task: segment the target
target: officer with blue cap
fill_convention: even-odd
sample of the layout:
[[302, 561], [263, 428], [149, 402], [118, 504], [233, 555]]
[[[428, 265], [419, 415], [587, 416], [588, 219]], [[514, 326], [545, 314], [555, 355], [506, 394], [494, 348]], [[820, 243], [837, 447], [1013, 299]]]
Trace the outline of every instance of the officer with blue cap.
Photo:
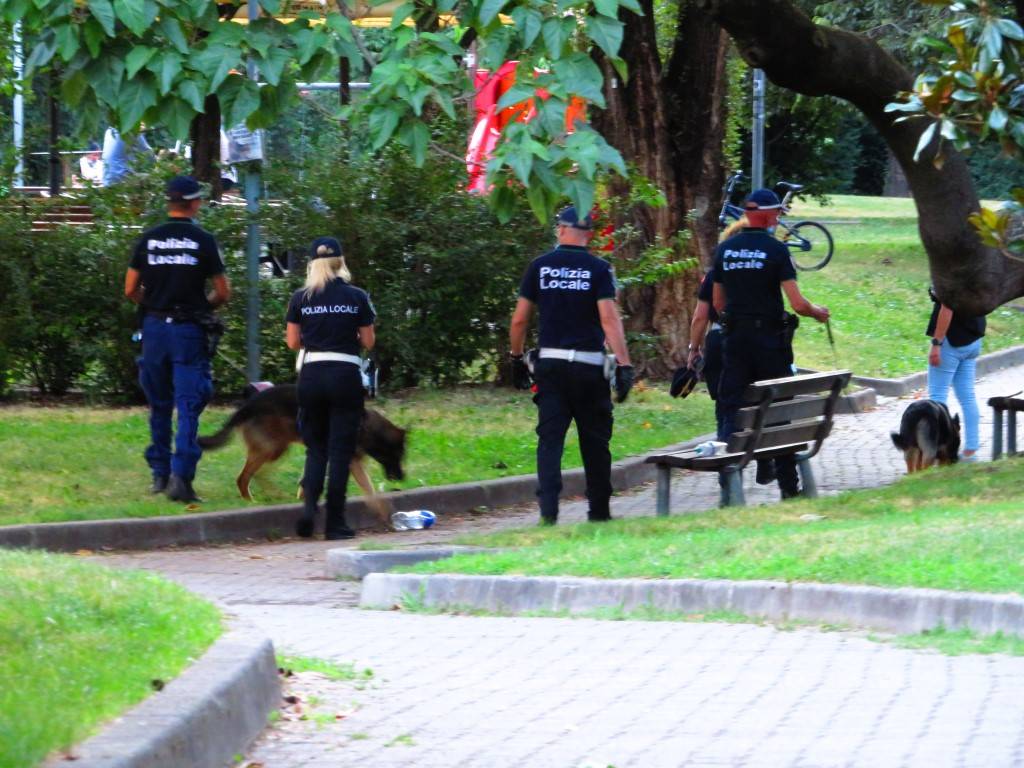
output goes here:
[[[744, 405], [743, 394], [748, 385], [759, 380], [791, 376], [789, 340], [786, 335], [786, 318], [782, 297], [784, 293], [793, 311], [823, 323], [829, 319], [829, 309], [812, 303], [803, 296], [797, 284], [796, 274], [788, 248], [772, 235], [783, 206], [777, 195], [769, 189], [758, 189], [750, 194], [745, 203], [745, 215], [749, 223], [741, 232], [723, 241], [716, 250], [713, 272], [713, 303], [724, 329], [723, 367], [718, 395], [721, 412], [719, 439], [725, 442], [736, 430], [737, 411]], [[758, 482], [770, 483], [773, 475], [777, 479], [783, 499], [799, 495], [799, 483], [794, 459], [790, 456], [777, 459], [766, 470], [759, 467]]]
[[[213, 393], [207, 330], [211, 326], [212, 310], [228, 302], [231, 290], [215, 237], [194, 222], [203, 200], [199, 182], [187, 175], [171, 179], [165, 188], [169, 220], [144, 232], [137, 242], [125, 278], [125, 296], [143, 309], [143, 349], [139, 364], [140, 383], [149, 404], [151, 443], [144, 453], [152, 474], [152, 493], [166, 492], [168, 499], [189, 503], [200, 502], [192, 486], [201, 452], [197, 439], [199, 418]], [[172, 412], [177, 409], [177, 431], [172, 455]], [[207, 293], [208, 280], [213, 290]]]
[[610, 520], [611, 462], [609, 447], [613, 422], [610, 389], [606, 373], [606, 342], [615, 355], [614, 382], [618, 402], [624, 402], [633, 383], [634, 375], [616, 302], [616, 287], [610, 265], [587, 250], [595, 231], [591, 215], [580, 216], [574, 207], [562, 209], [557, 218], [557, 247], [532, 261], [522, 279], [518, 302], [511, 321], [510, 340], [514, 384], [520, 389], [530, 388], [530, 375], [523, 356], [527, 331], [534, 308], [539, 310], [539, 350], [533, 373], [537, 391], [534, 400], [538, 408], [537, 445], [538, 498], [542, 525], [556, 523], [562, 486], [561, 465], [565, 436], [571, 421], [575, 420], [586, 477], [586, 492], [589, 503], [588, 520], [597, 521]]

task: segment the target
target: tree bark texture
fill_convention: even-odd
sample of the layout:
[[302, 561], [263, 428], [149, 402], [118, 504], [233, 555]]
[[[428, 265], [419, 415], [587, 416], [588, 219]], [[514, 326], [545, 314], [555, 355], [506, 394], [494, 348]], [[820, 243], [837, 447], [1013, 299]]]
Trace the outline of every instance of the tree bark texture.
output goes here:
[[215, 199], [219, 199], [222, 192], [220, 165], [220, 143], [221, 113], [218, 96], [209, 94], [204, 100], [204, 112], [193, 119], [190, 130], [192, 145], [192, 162], [194, 175], [197, 180], [208, 183], [211, 188], [211, 196]]
[[[695, 258], [700, 264], [708, 264], [717, 242], [717, 198], [722, 181], [722, 141], [724, 136], [725, 62], [727, 39], [717, 24], [694, 10], [692, 0], [681, 0], [677, 24], [676, 46], [664, 64], [657, 49], [653, 0], [640, 0], [645, 15], [623, 14], [625, 26], [621, 55], [628, 65], [628, 81], [620, 79], [608, 61], [598, 58], [606, 74], [606, 109], [593, 115], [593, 124], [636, 170], [663, 190], [668, 205], [658, 208], [644, 207], [634, 212], [630, 223], [640, 231], [645, 245], [672, 238], [680, 231], [688, 232], [690, 240], [676, 258]], [[653, 285], [628, 289], [624, 298], [628, 331], [657, 336], [659, 349], [656, 357], [643, 361], [642, 370], [647, 375], [664, 375], [685, 361], [691, 315], [700, 271], [691, 270]]]
[[920, 235], [928, 255], [933, 283], [940, 299], [959, 313], [974, 315], [987, 314], [1006, 301], [1024, 295], [1024, 266], [983, 245], [967, 218], [981, 207], [965, 159], [947, 146], [941, 170], [934, 165], [935, 143], [915, 162], [913, 158], [919, 138], [930, 123], [922, 119], [893, 123], [896, 116], [883, 110], [899, 93], [911, 89], [914, 77], [890, 55], [865, 36], [816, 25], [788, 0], [695, 0], [703, 10], [730, 34], [748, 64], [764, 69], [769, 79], [779, 86], [810, 96], [837, 96], [856, 106], [882, 135], [905, 172], [918, 209]]

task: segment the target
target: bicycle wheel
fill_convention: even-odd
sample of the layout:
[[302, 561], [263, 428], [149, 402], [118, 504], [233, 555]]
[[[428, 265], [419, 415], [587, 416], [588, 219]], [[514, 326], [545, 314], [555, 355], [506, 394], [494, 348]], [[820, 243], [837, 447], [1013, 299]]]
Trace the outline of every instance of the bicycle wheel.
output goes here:
[[808, 271], [820, 270], [829, 263], [834, 251], [833, 239], [830, 233], [822, 224], [812, 221], [802, 221], [790, 226], [781, 223], [776, 233], [779, 238], [789, 249], [794, 266], [799, 270]]

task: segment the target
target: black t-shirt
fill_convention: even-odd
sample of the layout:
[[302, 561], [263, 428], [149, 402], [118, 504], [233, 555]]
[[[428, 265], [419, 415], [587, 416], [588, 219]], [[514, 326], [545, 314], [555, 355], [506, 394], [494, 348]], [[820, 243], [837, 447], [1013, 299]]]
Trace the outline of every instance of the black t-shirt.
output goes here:
[[526, 270], [521, 283], [520, 296], [529, 300], [539, 307], [539, 343], [541, 347], [568, 349], [583, 351], [603, 351], [605, 336], [601, 326], [597, 302], [603, 299], [614, 299], [616, 291], [610, 265], [581, 246], [558, 245], [556, 249], [533, 260]]
[[305, 289], [296, 290], [290, 301], [286, 316], [287, 322], [300, 324], [302, 345], [307, 351], [332, 352], [358, 355], [360, 350], [358, 328], [374, 324], [375, 311], [367, 293], [361, 289], [346, 283], [342, 278], [335, 278], [326, 285], [323, 290], [307, 296]]
[[[967, 346], [985, 335], [987, 323], [985, 316], [963, 316], [954, 311], [950, 323], [946, 336], [951, 346], [958, 347]], [[941, 305], [933, 295], [934, 307], [925, 334], [930, 337], [934, 336]]]
[[697, 300], [707, 302], [709, 306], [708, 319], [709, 323], [716, 323], [719, 321], [718, 314], [713, 305], [713, 288], [714, 282], [713, 275], [713, 271], [709, 271], [702, 279], [698, 289]]
[[208, 311], [210, 307], [206, 295], [206, 279], [224, 272], [224, 266], [214, 236], [197, 225], [191, 219], [175, 218], [142, 233], [133, 252], [130, 267], [139, 271], [144, 289], [143, 306], [150, 311], [185, 314]]
[[781, 321], [784, 311], [781, 287], [781, 282], [797, 279], [788, 248], [765, 230], [749, 228], [722, 242], [716, 251], [713, 282], [723, 284], [726, 295], [726, 314], [736, 317], [755, 317]]

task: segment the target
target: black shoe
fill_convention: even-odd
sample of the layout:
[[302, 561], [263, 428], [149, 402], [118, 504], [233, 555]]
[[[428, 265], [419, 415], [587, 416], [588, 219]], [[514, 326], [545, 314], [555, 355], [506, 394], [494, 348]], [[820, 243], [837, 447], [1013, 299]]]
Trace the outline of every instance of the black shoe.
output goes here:
[[545, 527], [546, 526], [553, 526], [557, 524], [557, 517], [545, 515], [541, 515], [539, 522], [539, 526]]
[[768, 485], [776, 480], [776, 474], [774, 460], [759, 460], [756, 465], [756, 473], [755, 482], [760, 485]]
[[610, 514], [600, 515], [594, 515], [588, 514], [588, 522], [607, 522], [613, 519]]
[[780, 489], [781, 493], [781, 499], [784, 500], [798, 498], [802, 495], [799, 487], [790, 489], [784, 488]]
[[150, 488], [150, 493], [155, 494], [160, 494], [166, 491], [168, 483], [168, 478], [164, 476], [154, 476]]
[[345, 527], [347, 528], [337, 528], [325, 531], [324, 540], [341, 540], [354, 538], [357, 534], [352, 529]]
[[304, 512], [302, 516], [295, 522], [295, 532], [297, 536], [304, 538], [310, 538], [314, 535], [315, 521], [315, 510], [310, 512]]
[[176, 475], [172, 474], [167, 482], [166, 491], [167, 498], [171, 500], [186, 503], [200, 503], [203, 501], [195, 492], [192, 486], [191, 480], [186, 480]]

